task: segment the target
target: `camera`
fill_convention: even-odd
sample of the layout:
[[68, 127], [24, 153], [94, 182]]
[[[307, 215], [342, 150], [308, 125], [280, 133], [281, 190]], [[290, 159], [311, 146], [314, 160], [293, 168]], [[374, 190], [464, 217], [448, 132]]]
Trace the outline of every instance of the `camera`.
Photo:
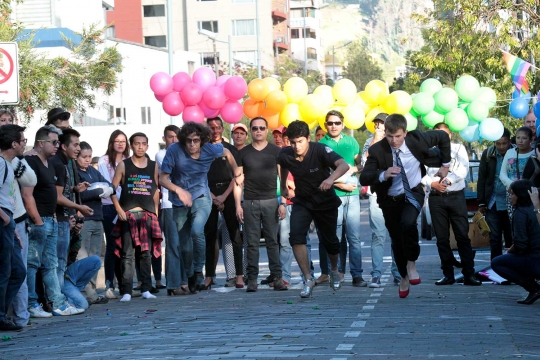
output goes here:
[[84, 224], [85, 219], [84, 218], [84, 217], [77, 216], [75, 217], [76, 221], [76, 224]]

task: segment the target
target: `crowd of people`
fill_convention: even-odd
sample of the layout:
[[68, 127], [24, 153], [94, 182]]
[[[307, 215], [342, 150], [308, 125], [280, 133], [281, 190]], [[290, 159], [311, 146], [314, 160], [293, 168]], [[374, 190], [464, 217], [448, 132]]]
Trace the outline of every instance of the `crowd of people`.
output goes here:
[[[0, 331], [18, 331], [28, 324], [30, 317], [43, 318], [81, 314], [92, 304], [104, 304], [114, 298], [126, 303], [136, 296], [151, 300], [161, 288], [170, 296], [190, 295], [215, 286], [220, 240], [227, 279], [225, 286], [256, 292], [260, 283], [281, 292], [291, 287], [293, 256], [300, 269], [303, 284], [300, 297], [311, 297], [316, 285], [326, 284], [338, 291], [345, 279], [347, 256], [353, 287], [380, 287], [385, 243], [388, 232], [392, 243], [392, 274], [400, 299], [409, 296], [411, 286], [422, 283], [415, 264], [420, 255], [417, 220], [427, 198], [437, 241], [443, 277], [434, 284], [439, 286], [455, 284], [454, 266], [462, 267], [464, 285], [475, 286], [483, 284], [476, 277], [465, 196], [470, 160], [464, 145], [452, 142], [452, 133], [445, 123], [436, 124], [432, 131], [407, 131], [407, 120], [401, 115], [380, 113], [374, 118], [375, 131], [362, 148], [353, 136], [346, 135], [342, 113], [332, 110], [326, 114], [325, 128], [317, 127], [313, 142], [307, 124], [299, 120], [273, 130], [271, 144], [267, 120], [261, 117], [252, 118], [248, 126], [238, 123], [231, 128], [231, 144], [223, 138], [224, 126], [220, 117], [210, 118], [203, 124], [187, 122], [180, 128], [172, 124], [163, 128], [164, 147], [150, 160], [147, 135], [138, 131], [128, 136], [118, 129], [111, 133], [106, 153], [97, 160], [90, 144], [81, 140], [81, 134], [69, 126], [70, 113], [58, 108], [49, 111], [46, 124], [37, 131], [32, 149], [26, 152], [25, 128], [15, 124], [13, 114], [0, 110], [0, 217], [2, 221], [0, 246]], [[536, 186], [540, 183], [540, 144], [535, 145], [535, 124], [517, 129], [514, 147], [509, 130], [482, 154], [477, 183], [479, 208], [489, 225], [492, 266], [497, 273], [528, 291], [527, 297], [517, 302], [530, 305], [540, 298], [540, 202]], [[360, 186], [368, 186], [372, 269], [370, 278], [363, 278], [360, 220]], [[319, 239], [320, 276], [315, 279], [309, 232], [313, 222]], [[270, 275], [258, 282], [260, 238], [265, 239]], [[101, 263], [103, 236], [107, 239], [104, 251], [105, 293], [98, 295], [97, 276]], [[461, 262], [456, 261], [450, 245], [452, 228]], [[165, 240], [165, 285], [162, 281], [162, 244]]]

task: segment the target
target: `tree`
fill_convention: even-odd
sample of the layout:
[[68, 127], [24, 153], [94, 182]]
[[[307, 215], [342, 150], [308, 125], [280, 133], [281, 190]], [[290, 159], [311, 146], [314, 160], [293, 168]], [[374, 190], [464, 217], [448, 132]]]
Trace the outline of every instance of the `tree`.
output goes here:
[[355, 83], [358, 89], [363, 89], [369, 81], [382, 78], [382, 70], [376, 62], [372, 58], [372, 56], [360, 40], [356, 40], [347, 47], [347, 64], [344, 68], [343, 77], [349, 79]]
[[20, 101], [17, 106], [11, 106], [23, 124], [30, 122], [36, 110], [45, 110], [57, 107], [61, 107], [80, 114], [85, 114], [87, 108], [94, 108], [96, 104], [96, 92], [99, 91], [110, 96], [114, 91], [117, 81], [117, 75], [122, 71], [121, 56], [115, 47], [104, 48], [102, 44], [105, 28], [100, 29], [94, 24], [80, 34], [81, 38], [79, 43], [75, 44], [63, 37], [72, 53], [69, 57], [59, 56], [51, 59], [33, 49], [35, 45], [34, 32], [26, 33], [22, 23], [11, 21], [11, 0], [0, 0], [0, 41], [5, 42], [17, 41], [19, 49], [19, 65]]

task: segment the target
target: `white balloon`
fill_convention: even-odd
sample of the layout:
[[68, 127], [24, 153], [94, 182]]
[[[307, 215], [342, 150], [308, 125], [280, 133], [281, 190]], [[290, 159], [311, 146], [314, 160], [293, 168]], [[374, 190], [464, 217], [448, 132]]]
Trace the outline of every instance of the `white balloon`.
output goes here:
[[480, 137], [486, 140], [492, 141], [496, 141], [502, 137], [504, 131], [504, 127], [501, 121], [497, 119], [493, 118], [487, 118], [481, 122], [479, 126]]

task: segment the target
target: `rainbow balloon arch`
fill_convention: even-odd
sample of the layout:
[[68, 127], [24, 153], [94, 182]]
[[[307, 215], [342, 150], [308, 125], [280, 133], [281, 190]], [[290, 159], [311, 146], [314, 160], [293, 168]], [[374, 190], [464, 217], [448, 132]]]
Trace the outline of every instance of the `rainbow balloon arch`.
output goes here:
[[[270, 129], [275, 129], [282, 125], [286, 127], [293, 121], [298, 120], [306, 122], [312, 130], [319, 124], [325, 130], [325, 116], [329, 110], [338, 110], [344, 115], [344, 126], [355, 131], [365, 125], [368, 131], [374, 132], [373, 120], [378, 113], [403, 114], [407, 120], [407, 131], [417, 129], [419, 118], [428, 129], [441, 122], [446, 123], [452, 131], [459, 132], [465, 141], [472, 142], [482, 139], [493, 141], [501, 138], [504, 128], [499, 119], [489, 118], [489, 111], [495, 106], [497, 99], [496, 93], [489, 87], [481, 87], [476, 78], [469, 75], [462, 75], [456, 82], [455, 89], [444, 87], [437, 79], [427, 79], [422, 82], [419, 93], [411, 95], [401, 89], [390, 93], [388, 87], [383, 81], [373, 80], [366, 84], [364, 90], [359, 92], [355, 84], [350, 79], [342, 79], [336, 82], [334, 86], [320, 85], [310, 95], [308, 84], [300, 77], [291, 77], [282, 87], [279, 81], [272, 77], [254, 79], [249, 84], [240, 76], [223, 75], [216, 79], [214, 72], [210, 68], [202, 67], [195, 71], [192, 78], [186, 72], [180, 72], [172, 76], [162, 72], [154, 74], [150, 81], [150, 86], [157, 100], [162, 102], [163, 109], [168, 115], [175, 116], [182, 114], [183, 121], [204, 122], [205, 118], [220, 116], [226, 123], [233, 124], [240, 122], [244, 115], [250, 118], [261, 116], [267, 120]], [[517, 97], [517, 102], [520, 107], [516, 110], [510, 105], [510, 114], [523, 113], [522, 97]], [[241, 102], [246, 94], [250, 97]]]

